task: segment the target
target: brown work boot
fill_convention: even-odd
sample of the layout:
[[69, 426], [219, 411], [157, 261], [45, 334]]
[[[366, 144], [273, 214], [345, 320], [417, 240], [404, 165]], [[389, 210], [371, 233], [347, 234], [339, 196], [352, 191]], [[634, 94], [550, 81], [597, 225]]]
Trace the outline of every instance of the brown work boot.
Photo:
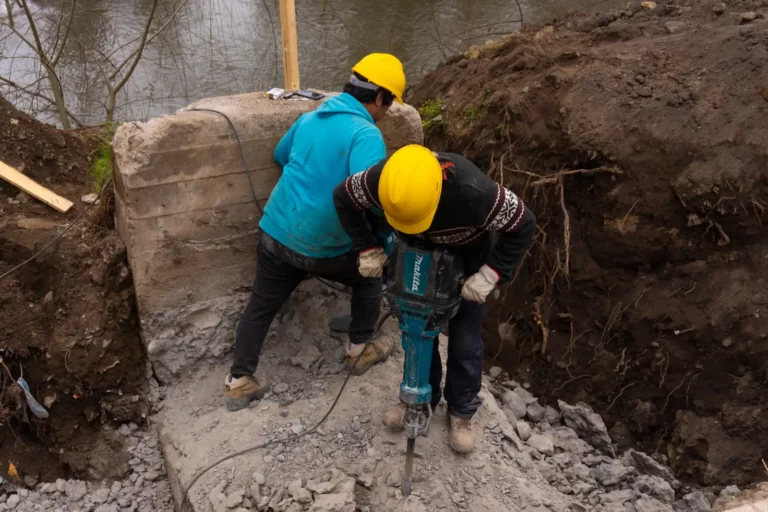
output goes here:
[[345, 360], [345, 369], [353, 374], [357, 376], [362, 375], [370, 369], [373, 365], [381, 362], [387, 359], [394, 349], [394, 342], [388, 335], [381, 335], [367, 344], [364, 343], [355, 345], [347, 343], [347, 350]]
[[249, 375], [235, 379], [229, 374], [225, 377], [226, 399], [226, 406], [229, 411], [237, 411], [247, 407], [254, 400], [262, 398], [266, 392], [269, 386], [267, 379], [263, 376], [257, 377]]
[[450, 428], [449, 439], [449, 443], [452, 449], [458, 453], [463, 454], [469, 453], [474, 449], [475, 439], [475, 433], [472, 426], [472, 422], [471, 418], [459, 418], [449, 413], [449, 422]]
[[404, 415], [406, 410], [406, 404], [400, 401], [398, 404], [391, 406], [386, 412], [381, 422], [392, 431], [399, 432], [403, 430]]

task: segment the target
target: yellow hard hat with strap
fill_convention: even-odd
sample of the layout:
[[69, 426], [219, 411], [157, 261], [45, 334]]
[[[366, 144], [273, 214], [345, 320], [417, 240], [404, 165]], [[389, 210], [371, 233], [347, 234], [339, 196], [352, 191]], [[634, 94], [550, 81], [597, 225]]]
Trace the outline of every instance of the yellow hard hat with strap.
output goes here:
[[406, 234], [417, 234], [426, 231], [430, 226], [437, 210], [442, 189], [443, 173], [440, 163], [434, 153], [421, 145], [408, 145], [396, 151], [384, 165], [378, 186], [379, 198], [387, 220], [393, 228]]
[[402, 63], [394, 56], [390, 54], [378, 53], [373, 53], [366, 56], [357, 63], [352, 69], [352, 71], [362, 76], [370, 82], [389, 91], [394, 95], [397, 102], [402, 104], [406, 85], [406, 79]]

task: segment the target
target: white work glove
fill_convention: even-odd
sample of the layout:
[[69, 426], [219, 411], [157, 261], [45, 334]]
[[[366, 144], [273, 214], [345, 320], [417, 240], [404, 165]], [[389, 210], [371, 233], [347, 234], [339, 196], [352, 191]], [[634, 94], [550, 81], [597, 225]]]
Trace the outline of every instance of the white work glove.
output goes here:
[[384, 248], [376, 247], [359, 252], [358, 267], [360, 275], [367, 278], [380, 278], [383, 274], [383, 267], [388, 258], [383, 249]]
[[465, 282], [462, 288], [461, 295], [466, 300], [479, 303], [485, 303], [487, 297], [496, 287], [499, 280], [499, 276], [497, 272], [487, 265], [483, 265], [478, 272], [469, 277]]

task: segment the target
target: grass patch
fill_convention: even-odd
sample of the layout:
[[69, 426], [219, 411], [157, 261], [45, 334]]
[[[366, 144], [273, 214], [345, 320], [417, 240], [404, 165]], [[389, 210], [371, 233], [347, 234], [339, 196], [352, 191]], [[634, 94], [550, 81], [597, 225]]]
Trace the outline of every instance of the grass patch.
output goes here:
[[113, 171], [111, 142], [116, 130], [116, 123], [106, 123], [100, 134], [93, 137], [98, 144], [89, 156], [91, 162], [89, 174], [94, 181], [94, 192], [98, 194], [102, 191], [104, 184], [112, 178]]
[[443, 105], [439, 99], [435, 99], [433, 100], [428, 100], [418, 109], [422, 122], [423, 130], [427, 133], [443, 123], [443, 119], [442, 115]]
[[464, 114], [466, 119], [468, 123], [472, 123], [475, 120], [480, 116], [480, 112], [479, 108], [473, 105], [469, 105], [465, 110]]

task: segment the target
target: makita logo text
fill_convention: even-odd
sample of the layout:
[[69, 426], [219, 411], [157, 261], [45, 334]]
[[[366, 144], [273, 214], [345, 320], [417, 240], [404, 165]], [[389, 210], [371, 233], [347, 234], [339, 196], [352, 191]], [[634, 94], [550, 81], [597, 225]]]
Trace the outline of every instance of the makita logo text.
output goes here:
[[413, 278], [411, 292], [418, 292], [419, 290], [421, 278], [421, 264], [423, 260], [423, 255], [418, 255], [415, 259]]

